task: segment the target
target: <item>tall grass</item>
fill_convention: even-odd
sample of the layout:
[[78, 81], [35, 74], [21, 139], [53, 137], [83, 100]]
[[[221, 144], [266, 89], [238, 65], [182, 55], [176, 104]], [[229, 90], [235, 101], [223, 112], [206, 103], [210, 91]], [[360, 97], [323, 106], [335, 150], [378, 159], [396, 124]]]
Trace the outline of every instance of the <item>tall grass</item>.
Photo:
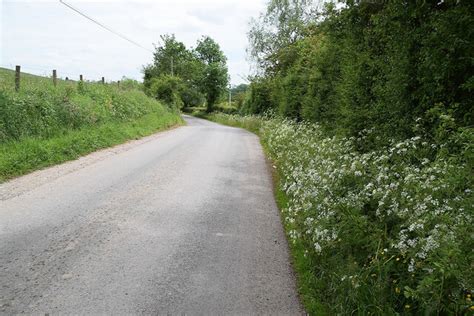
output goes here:
[[14, 89], [14, 72], [0, 68], [0, 181], [45, 166], [71, 159], [94, 150], [122, 142], [129, 139], [148, 134], [160, 129], [182, 123], [179, 114], [165, 107], [136, 88], [128, 86], [120, 88], [115, 85], [58, 80], [58, 85], [54, 87], [51, 79], [26, 74], [22, 74], [21, 87], [17, 93]]

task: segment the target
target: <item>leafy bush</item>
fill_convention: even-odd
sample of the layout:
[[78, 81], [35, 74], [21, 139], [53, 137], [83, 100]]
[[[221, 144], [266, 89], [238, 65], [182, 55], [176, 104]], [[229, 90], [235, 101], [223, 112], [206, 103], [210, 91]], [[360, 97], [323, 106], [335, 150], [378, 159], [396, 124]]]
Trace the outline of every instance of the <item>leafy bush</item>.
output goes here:
[[[314, 281], [311, 285], [314, 300], [321, 302], [327, 314], [379, 314], [383, 315], [402, 314], [420, 315], [445, 314], [463, 314], [474, 308], [470, 299], [474, 284], [471, 271], [474, 258], [472, 251], [472, 206], [474, 202], [472, 191], [472, 148], [474, 133], [471, 128], [445, 132], [448, 136], [445, 143], [434, 144], [417, 135], [403, 141], [391, 141], [388, 146], [361, 154], [357, 149], [374, 131], [367, 130], [356, 137], [327, 137], [321, 127], [315, 124], [250, 116], [244, 117], [216, 114], [211, 119], [230, 125], [245, 127], [258, 132], [264, 145], [277, 166], [280, 179], [279, 187], [286, 194], [287, 202], [282, 212], [290, 242], [303, 245], [304, 257], [310, 264], [308, 269]], [[457, 147], [457, 152], [442, 150]]]
[[271, 98], [272, 88], [270, 84], [269, 80], [255, 78], [251, 83], [248, 90], [247, 95], [244, 101], [240, 112], [244, 114], [262, 114], [267, 110], [272, 107], [273, 103]]
[[180, 93], [180, 97], [183, 103], [184, 107], [188, 108], [191, 107], [197, 107], [203, 105], [205, 101], [205, 99], [204, 95], [197, 90], [197, 89], [187, 85], [184, 85], [181, 90]]
[[149, 94], [169, 105], [177, 109], [181, 108], [183, 106], [183, 102], [181, 99], [180, 94], [183, 84], [182, 80], [178, 77], [167, 75], [163, 75], [159, 77], [151, 79], [151, 84]]
[[141, 91], [144, 89], [144, 85], [138, 81], [136, 80], [125, 77], [121, 77], [123, 78], [120, 81], [120, 88], [123, 90], [134, 90]]

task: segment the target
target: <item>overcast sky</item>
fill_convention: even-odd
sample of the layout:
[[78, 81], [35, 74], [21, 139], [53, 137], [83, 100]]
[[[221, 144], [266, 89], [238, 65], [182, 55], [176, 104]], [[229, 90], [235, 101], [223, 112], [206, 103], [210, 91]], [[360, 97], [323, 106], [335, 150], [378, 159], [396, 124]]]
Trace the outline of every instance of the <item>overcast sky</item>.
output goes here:
[[[97, 80], [104, 75], [107, 80], [116, 80], [124, 76], [141, 80], [141, 67], [153, 60], [151, 53], [128, 42], [105, 30], [76, 13], [59, 2], [42, 0], [26, 1], [0, 0], [1, 33], [0, 62], [2, 67], [13, 68], [16, 64], [21, 65], [23, 71], [38, 74], [50, 74], [51, 69], [57, 69], [59, 76], [76, 78], [82, 73], [86, 79]], [[114, 0], [91, 1], [87, 0], [63, 0], [114, 30], [139, 43], [148, 49], [153, 50], [153, 43], [158, 43], [160, 34], [173, 34], [188, 47], [193, 46], [202, 35], [209, 35], [217, 41], [228, 58], [228, 63], [232, 84], [238, 84], [245, 81], [241, 78], [249, 74], [249, 66], [246, 57], [248, 22], [251, 17], [256, 17], [265, 7], [266, 0]]]

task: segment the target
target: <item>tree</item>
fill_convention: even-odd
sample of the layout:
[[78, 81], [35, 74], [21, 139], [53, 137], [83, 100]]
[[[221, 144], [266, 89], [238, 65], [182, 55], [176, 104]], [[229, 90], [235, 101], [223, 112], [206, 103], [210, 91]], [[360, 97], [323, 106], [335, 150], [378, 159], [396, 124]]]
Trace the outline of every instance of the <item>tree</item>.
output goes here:
[[155, 47], [154, 60], [153, 66], [157, 68], [158, 75], [161, 75], [165, 74], [180, 77], [185, 80], [193, 77], [188, 66], [194, 61], [194, 56], [186, 47], [182, 42], [177, 41], [174, 35], [160, 35], [163, 45]]
[[[204, 66], [201, 60], [199, 60], [193, 51], [187, 49], [185, 45], [181, 42], [176, 40], [175, 35], [160, 35], [162, 44], [159, 46], [155, 46], [155, 50], [153, 63], [147, 66], [143, 70], [145, 91], [154, 97], [158, 97], [156, 92], [158, 82], [169, 87], [173, 87], [173, 105], [179, 104], [186, 107], [193, 106], [201, 104], [204, 97], [199, 90]], [[179, 80], [180, 84], [168, 86], [171, 77]], [[170, 97], [165, 97], [164, 101], [170, 101]], [[180, 102], [177, 102], [176, 97], [182, 98]]]
[[278, 55], [282, 53], [284, 49], [293, 44], [303, 37], [306, 31], [308, 23], [314, 21], [317, 16], [318, 5], [320, 1], [314, 0], [270, 0], [268, 4], [265, 12], [260, 15], [258, 19], [252, 19], [250, 23], [251, 28], [248, 34], [250, 45], [248, 53], [260, 69], [268, 71], [276, 66], [281, 60]]
[[242, 83], [243, 84], [240, 84], [231, 88], [232, 95], [235, 95], [241, 93], [245, 93], [250, 85], [246, 84]]
[[228, 71], [226, 63], [226, 58], [223, 52], [221, 51], [219, 45], [211, 38], [206, 36], [199, 40], [197, 46], [194, 51], [198, 59], [202, 62], [203, 66], [202, 76], [200, 82], [200, 90], [206, 95], [207, 107], [207, 112], [211, 112], [219, 96], [226, 87], [228, 82]]
[[[155, 47], [154, 59], [152, 64], [148, 65], [143, 69], [144, 75], [144, 86], [147, 93], [152, 96], [163, 100], [168, 103], [177, 104], [186, 107], [198, 106], [203, 103], [204, 95], [207, 103], [207, 110], [212, 111], [214, 105], [222, 92], [225, 88], [228, 82], [228, 72], [226, 62], [226, 58], [217, 43], [211, 38], [206, 36], [197, 42], [197, 46], [195, 50], [190, 50], [181, 42], [177, 41], [174, 35], [161, 35], [162, 45]], [[179, 96], [181, 102], [177, 102], [176, 96]], [[174, 84], [178, 78], [180, 84]]]

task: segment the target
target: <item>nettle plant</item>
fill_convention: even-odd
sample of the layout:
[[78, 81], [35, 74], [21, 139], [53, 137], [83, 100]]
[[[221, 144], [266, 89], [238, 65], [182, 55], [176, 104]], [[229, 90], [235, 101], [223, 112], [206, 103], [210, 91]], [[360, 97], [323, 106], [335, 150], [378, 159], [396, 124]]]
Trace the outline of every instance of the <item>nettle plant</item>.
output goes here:
[[420, 137], [414, 137], [368, 153], [361, 153], [355, 150], [359, 142], [364, 142], [370, 131], [366, 131], [357, 138], [325, 137], [319, 125], [276, 119], [263, 121], [261, 129], [262, 140], [277, 163], [281, 178], [281, 187], [289, 199], [287, 209], [282, 209], [291, 240], [304, 242], [307, 256], [311, 258], [315, 275], [320, 281], [321, 289], [334, 311], [342, 313], [398, 313], [417, 314], [421, 312], [459, 314], [473, 308], [469, 297], [473, 286], [472, 279], [472, 193], [470, 187], [472, 167], [464, 160], [437, 154], [444, 145], [431, 144]]

